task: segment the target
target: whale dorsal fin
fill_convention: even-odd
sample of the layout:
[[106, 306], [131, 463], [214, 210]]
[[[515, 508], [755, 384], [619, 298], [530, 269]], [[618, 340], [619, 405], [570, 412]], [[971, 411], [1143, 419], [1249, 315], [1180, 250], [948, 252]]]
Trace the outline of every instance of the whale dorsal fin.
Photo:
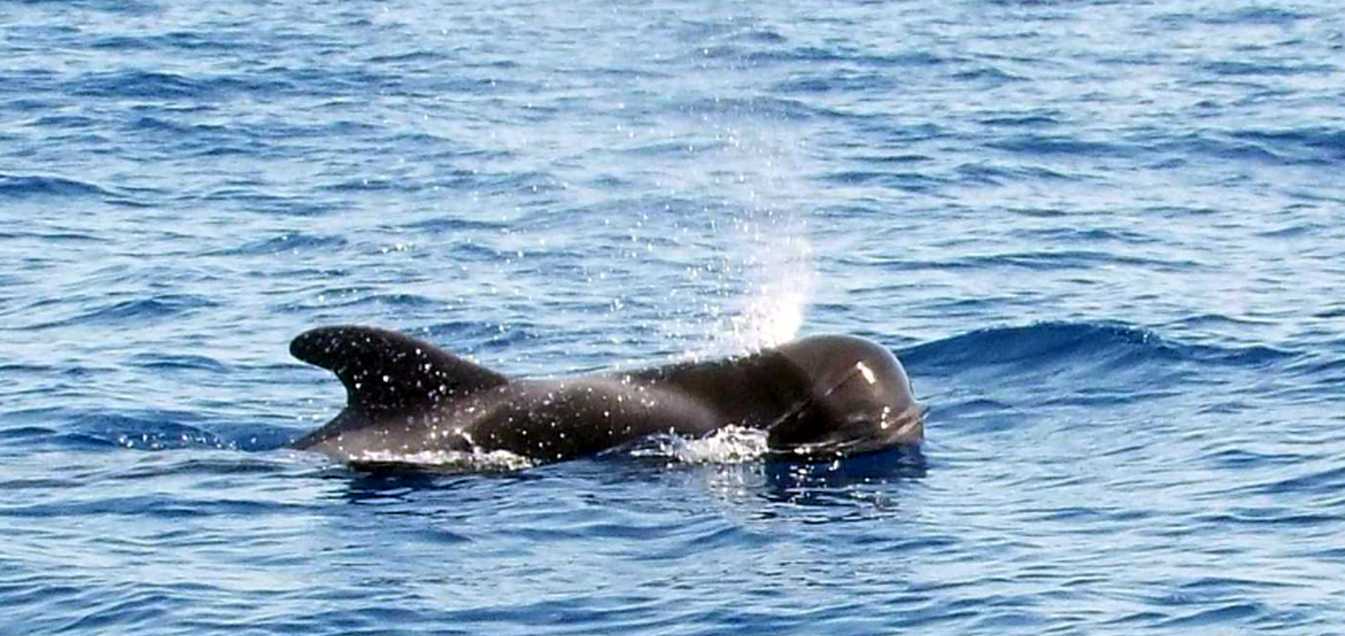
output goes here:
[[499, 374], [467, 361], [427, 343], [393, 331], [363, 326], [331, 326], [310, 330], [295, 338], [290, 345], [290, 353], [300, 360], [333, 371], [340, 379], [348, 392], [348, 408], [365, 413], [400, 412], [505, 384], [508, 380]]

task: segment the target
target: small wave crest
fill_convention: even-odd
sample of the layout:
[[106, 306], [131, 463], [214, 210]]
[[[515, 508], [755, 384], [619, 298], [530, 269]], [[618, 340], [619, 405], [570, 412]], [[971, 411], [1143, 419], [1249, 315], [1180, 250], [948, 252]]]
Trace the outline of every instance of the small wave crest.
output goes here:
[[331, 235], [308, 234], [300, 232], [292, 232], [269, 238], [257, 239], [232, 247], [209, 252], [207, 256], [244, 256], [287, 253], [297, 254], [302, 251], [317, 250], [336, 250], [346, 247], [348, 241], [343, 237]]
[[0, 198], [56, 197], [111, 196], [112, 192], [97, 184], [64, 177], [37, 175], [20, 175], [0, 174]]
[[204, 296], [189, 294], [159, 294], [151, 297], [122, 300], [96, 307], [75, 316], [37, 323], [29, 326], [30, 329], [45, 329], [76, 326], [122, 324], [132, 324], [141, 325], [151, 321], [181, 315], [217, 306], [214, 301]]

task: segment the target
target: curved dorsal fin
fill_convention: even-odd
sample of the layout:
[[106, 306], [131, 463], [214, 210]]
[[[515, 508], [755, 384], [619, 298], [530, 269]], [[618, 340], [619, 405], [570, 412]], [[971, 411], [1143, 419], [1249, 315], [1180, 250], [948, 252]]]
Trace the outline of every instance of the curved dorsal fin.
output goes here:
[[463, 396], [473, 392], [505, 384], [508, 380], [499, 374], [459, 358], [430, 344], [393, 331], [363, 326], [333, 326], [314, 329], [297, 336], [290, 345], [290, 353], [300, 360], [333, 371], [347, 388], [349, 409], [368, 413], [404, 411], [427, 404]]

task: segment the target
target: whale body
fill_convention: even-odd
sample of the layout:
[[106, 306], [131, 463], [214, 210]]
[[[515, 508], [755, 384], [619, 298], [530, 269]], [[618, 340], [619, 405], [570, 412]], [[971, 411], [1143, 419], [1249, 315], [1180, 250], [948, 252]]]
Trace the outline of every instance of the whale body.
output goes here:
[[352, 464], [430, 451], [484, 452], [507, 451], [536, 462], [559, 461], [593, 454], [657, 434], [699, 437], [729, 425], [765, 430], [769, 452], [804, 457], [841, 456], [921, 443], [924, 435], [923, 409], [913, 396], [910, 382], [898, 359], [882, 345], [858, 337], [837, 335], [812, 336], [740, 356], [705, 362], [685, 362], [640, 370], [557, 379], [511, 379], [418, 339], [397, 332], [366, 326], [331, 326], [306, 331], [291, 342], [290, 351], [298, 359], [335, 372], [347, 390], [347, 406], [328, 423], [295, 441], [294, 448], [316, 451]]

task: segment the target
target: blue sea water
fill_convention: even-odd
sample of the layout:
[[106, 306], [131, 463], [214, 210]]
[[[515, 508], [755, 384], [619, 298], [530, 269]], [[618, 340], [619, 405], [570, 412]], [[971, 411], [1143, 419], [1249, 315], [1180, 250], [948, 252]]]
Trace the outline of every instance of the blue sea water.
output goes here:
[[[0, 508], [0, 634], [761, 633], [1129, 634], [1142, 633], [1342, 633], [1345, 620], [1345, 17], [1334, 2], [1157, 2], [972, 0], [889, 2], [425, 2], [420, 0], [203, 3], [19, 0], [0, 4]], [[874, 337], [901, 356], [930, 411], [924, 448], [815, 464], [770, 462], [703, 443], [668, 440], [641, 451], [489, 474], [359, 473], [283, 446], [339, 411], [344, 397], [336, 379], [287, 357], [288, 339], [312, 326], [352, 321], [407, 330], [511, 375], [555, 375], [738, 352], [805, 333], [842, 332]]]

